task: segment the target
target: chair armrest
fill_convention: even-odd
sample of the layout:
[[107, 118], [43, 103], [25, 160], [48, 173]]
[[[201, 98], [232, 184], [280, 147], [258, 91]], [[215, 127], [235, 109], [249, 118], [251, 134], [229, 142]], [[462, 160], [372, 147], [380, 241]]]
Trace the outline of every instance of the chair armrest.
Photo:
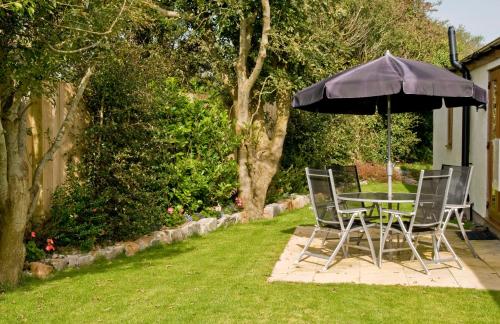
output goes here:
[[410, 216], [408, 217], [414, 216], [414, 212], [407, 212], [398, 210], [390, 209], [382, 209], [382, 213], [392, 214], [402, 216]]
[[356, 209], [352, 209], [338, 210], [339, 215], [340, 214], [348, 214], [361, 213], [366, 212], [369, 210], [366, 208], [354, 208]]
[[455, 204], [446, 204], [445, 207], [447, 209], [463, 209], [470, 208], [471, 206], [471, 204], [462, 204], [464, 205], [460, 204], [461, 205]]

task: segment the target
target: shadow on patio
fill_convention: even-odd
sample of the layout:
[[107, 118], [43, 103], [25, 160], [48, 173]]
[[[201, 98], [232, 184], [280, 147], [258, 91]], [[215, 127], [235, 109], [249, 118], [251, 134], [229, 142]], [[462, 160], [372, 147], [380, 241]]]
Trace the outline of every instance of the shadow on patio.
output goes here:
[[[312, 231], [312, 226], [298, 226], [294, 232], [274, 269], [269, 281], [282, 281], [324, 283], [348, 283], [415, 286], [452, 287], [490, 290], [493, 299], [500, 305], [500, 240], [480, 241], [471, 241], [481, 258], [477, 259], [473, 257], [462, 240], [452, 231], [448, 231], [447, 237], [464, 264], [464, 268], [460, 269], [454, 262], [429, 265], [430, 274], [426, 276], [417, 260], [410, 262], [411, 252], [407, 251], [384, 255], [383, 265], [381, 269], [374, 265], [367, 252], [350, 249], [348, 258], [344, 258], [341, 252], [335, 262], [325, 273], [321, 271], [325, 260], [313, 257], [309, 257], [301, 261], [298, 265], [293, 265], [296, 259]], [[432, 249], [428, 243], [432, 240], [423, 236], [417, 249], [426, 260], [431, 258]], [[319, 253], [329, 253], [338, 241], [329, 239], [325, 247], [321, 248], [321, 239], [316, 239], [312, 246]], [[374, 243], [378, 245], [377, 234], [373, 232]], [[447, 252], [443, 252], [443, 257], [447, 258]], [[397, 244], [396, 239], [393, 244]]]

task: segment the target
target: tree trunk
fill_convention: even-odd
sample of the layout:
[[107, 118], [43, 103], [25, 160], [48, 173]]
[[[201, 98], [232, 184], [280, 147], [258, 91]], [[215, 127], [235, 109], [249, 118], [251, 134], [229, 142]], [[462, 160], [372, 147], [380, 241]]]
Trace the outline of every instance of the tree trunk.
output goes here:
[[6, 152], [7, 158], [7, 193], [6, 200], [2, 202], [0, 218], [0, 284], [11, 285], [15, 285], [18, 283], [23, 266], [25, 255], [25, 250], [23, 242], [30, 196], [28, 180], [28, 168], [25, 159], [24, 143], [25, 137], [25, 131], [22, 126], [24, 125], [23, 120], [24, 116], [19, 117], [19, 108], [14, 104], [13, 110], [8, 117], [2, 120], [5, 129], [3, 134], [3, 138], [0, 142], [3, 146], [2, 151]]
[[66, 116], [51, 145], [36, 166], [31, 183], [29, 181], [27, 154], [25, 146], [26, 136], [26, 114], [28, 106], [25, 94], [14, 97], [8, 105], [4, 105], [0, 114], [0, 153], [5, 154], [6, 158], [0, 156], [0, 285], [15, 286], [18, 282], [23, 268], [25, 256], [25, 249], [23, 241], [27, 223], [31, 219], [40, 189], [40, 184], [43, 168], [53, 157], [59, 148], [67, 130], [71, 125], [74, 116], [95, 66], [91, 66], [87, 70], [80, 83], [69, 107]]
[[244, 215], [243, 220], [246, 221], [262, 217], [268, 189], [271, 182], [278, 169], [283, 147], [289, 115], [289, 108], [291, 103], [287, 94], [279, 95], [277, 102], [271, 105], [272, 108], [277, 110], [277, 116], [272, 127], [265, 123], [262, 117], [256, 120], [250, 125], [251, 131], [248, 137], [243, 141], [239, 151], [239, 170], [240, 192], [244, 207]]
[[23, 241], [26, 223], [26, 218], [29, 202], [29, 189], [27, 185], [27, 176], [24, 178], [10, 179], [9, 205], [6, 212], [0, 220], [0, 284], [11, 285], [17, 285], [23, 268], [25, 257], [25, 249]]
[[243, 220], [248, 221], [262, 216], [267, 192], [270, 183], [276, 172], [281, 155], [288, 118], [288, 107], [281, 111], [276, 121], [270, 132], [259, 111], [260, 107], [260, 99], [255, 108], [254, 113], [250, 114], [251, 93], [256, 81], [260, 75], [266, 56], [269, 35], [271, 28], [271, 20], [269, 0], [261, 0], [262, 12], [262, 32], [258, 52], [253, 69], [248, 74], [248, 57], [251, 49], [252, 31], [253, 24], [258, 14], [254, 14], [241, 18], [240, 23], [239, 54], [236, 64], [237, 86], [236, 96], [234, 101], [236, 124], [236, 133], [243, 138], [238, 151], [239, 183], [240, 193], [243, 202], [244, 212]]

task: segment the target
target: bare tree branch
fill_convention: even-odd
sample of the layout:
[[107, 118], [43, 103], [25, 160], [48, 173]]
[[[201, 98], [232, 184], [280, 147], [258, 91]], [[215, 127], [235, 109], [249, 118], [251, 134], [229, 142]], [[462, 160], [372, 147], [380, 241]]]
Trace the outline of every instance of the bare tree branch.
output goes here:
[[62, 25], [55, 25], [56, 27], [66, 29], [97, 35], [106, 35], [112, 32], [113, 29], [116, 24], [121, 16], [125, 8], [127, 0], [124, 0], [119, 12], [107, 30], [103, 32], [100, 32], [89, 30], [73, 27], [66, 26]]
[[2, 121], [0, 119], [0, 218], [2, 214], [2, 209], [5, 208], [5, 204], [7, 200], [8, 194], [7, 163], [8, 163], [7, 156], [7, 146], [5, 138], [5, 132]]
[[56, 1], [57, 6], [58, 5], [70, 7], [75, 8], [79, 8], [83, 9], [86, 8], [82, 5], [75, 5], [67, 3], [63, 3], [63, 2]]
[[34, 103], [31, 99], [28, 103], [24, 106], [22, 110], [20, 110], [18, 114], [19, 114], [19, 118], [23, 118], [26, 113], [27, 113], [29, 109]]
[[248, 79], [249, 87], [253, 87], [262, 69], [266, 55], [267, 47], [269, 40], [269, 35], [271, 28], [271, 18], [269, 0], [261, 0], [263, 14], [262, 21], [263, 21], [262, 32], [259, 50], [255, 65]]
[[75, 95], [73, 96], [71, 104], [63, 121], [61, 127], [60, 127], [53, 143], [45, 153], [36, 168], [33, 176], [32, 185], [30, 190], [31, 196], [31, 200], [27, 219], [30, 219], [35, 209], [40, 189], [40, 182], [43, 170], [47, 162], [53, 159], [54, 154], [58, 150], [62, 143], [62, 140], [68, 128], [72, 124], [73, 117], [89, 81], [89, 80], [93, 73], [95, 66], [90, 66], [87, 70], [78, 87]]
[[48, 47], [52, 50], [58, 53], [65, 54], [71, 54], [85, 51], [92, 48], [97, 47], [102, 41], [102, 39], [101, 39], [96, 42], [88, 46], [83, 47], [78, 49], [72, 50], [61, 50], [54, 47], [50, 44], [48, 44]]
[[27, 106], [28, 108], [30, 106], [30, 102], [27, 98], [23, 98], [22, 103], [19, 108], [18, 114], [20, 122], [19, 121], [18, 140], [18, 151], [22, 154], [24, 154], [26, 145], [26, 136], [27, 120], [28, 119], [24, 118], [24, 114], [27, 110]]
[[156, 10], [160, 15], [165, 17], [168, 18], [181, 18], [181, 14], [179, 12], [167, 10], [162, 8], [159, 6], [148, 1], [142, 1], [142, 2], [151, 8]]
[[239, 51], [237, 65], [236, 67], [238, 80], [243, 83], [247, 81], [247, 60], [250, 49], [252, 32], [251, 27], [255, 19], [255, 16], [248, 16], [250, 17], [241, 18], [240, 22]]
[[280, 98], [277, 101], [277, 105], [278, 109], [276, 122], [272, 140], [270, 144], [270, 151], [273, 155], [275, 159], [279, 159], [281, 156], [283, 148], [283, 144], [286, 134], [289, 117], [291, 104], [290, 95], [287, 93], [282, 93]]
[[[126, 6], [127, 0], [124, 0], [121, 7], [119, 12], [107, 30], [103, 32], [99, 32], [73, 27], [64, 26], [60, 25], [56, 25], [56, 27], [78, 31], [101, 36], [104, 36], [112, 32], [113, 29], [124, 11]], [[87, 46], [82, 47], [77, 49], [69, 50], [64, 50], [56, 48], [50, 44], [47, 46], [53, 51], [63, 54], [72, 54], [82, 52], [96, 47], [100, 45], [104, 39], [103, 37], [97, 41]]]
[[252, 125], [254, 120], [254, 119], [258, 113], [259, 109], [261, 105], [261, 99], [265, 85], [266, 85], [266, 83], [270, 77], [271, 76], [267, 76], [263, 82], [261, 89], [259, 93], [257, 105], [256, 109], [252, 115], [250, 121], [250, 125]]

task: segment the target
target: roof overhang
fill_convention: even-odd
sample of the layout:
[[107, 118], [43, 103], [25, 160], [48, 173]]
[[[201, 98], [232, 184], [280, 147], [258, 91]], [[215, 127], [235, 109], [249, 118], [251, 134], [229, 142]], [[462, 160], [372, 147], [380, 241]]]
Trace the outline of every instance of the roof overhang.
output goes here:
[[478, 67], [486, 64], [500, 58], [500, 36], [498, 38], [482, 47], [466, 57], [459, 61], [463, 64], [466, 65], [469, 70], [472, 70]]

